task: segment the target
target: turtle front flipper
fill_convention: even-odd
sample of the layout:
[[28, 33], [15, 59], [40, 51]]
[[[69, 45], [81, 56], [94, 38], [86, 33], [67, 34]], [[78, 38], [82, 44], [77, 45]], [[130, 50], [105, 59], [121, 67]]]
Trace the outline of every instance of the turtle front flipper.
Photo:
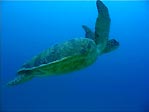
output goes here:
[[85, 38], [87, 38], [91, 39], [95, 41], [95, 36], [94, 32], [92, 32], [90, 28], [85, 25], [82, 25], [83, 30], [84, 28], [85, 34]]
[[101, 51], [106, 47], [109, 35], [110, 27], [110, 20], [111, 22], [108, 9], [100, 0], [97, 0], [96, 4], [98, 12], [98, 16], [96, 20], [95, 31], [95, 41]]
[[7, 83], [8, 86], [13, 86], [23, 83], [32, 79], [33, 77], [33, 75], [18, 75], [15, 79]]

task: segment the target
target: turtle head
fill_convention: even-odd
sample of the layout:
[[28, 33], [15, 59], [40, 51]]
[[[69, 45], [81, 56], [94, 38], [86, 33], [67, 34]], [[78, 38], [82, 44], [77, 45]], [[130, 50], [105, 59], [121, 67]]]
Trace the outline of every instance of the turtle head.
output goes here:
[[108, 41], [106, 46], [104, 50], [103, 49], [103, 53], [108, 53], [116, 49], [120, 46], [119, 42], [114, 39], [112, 39]]

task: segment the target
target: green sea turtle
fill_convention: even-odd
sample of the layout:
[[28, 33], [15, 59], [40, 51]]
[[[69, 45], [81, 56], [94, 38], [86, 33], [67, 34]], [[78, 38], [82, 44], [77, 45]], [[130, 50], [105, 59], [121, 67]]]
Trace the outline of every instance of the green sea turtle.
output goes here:
[[97, 0], [96, 4], [98, 12], [98, 16], [96, 22], [95, 29], [95, 33], [90, 30], [87, 26], [83, 25], [83, 29], [84, 29], [86, 33], [85, 38], [77, 38], [67, 41], [63, 43], [57, 44], [50, 48], [44, 51], [38, 55], [34, 57], [26, 63], [18, 70], [16, 78], [8, 83], [7, 85], [14, 86], [12, 85], [17, 85], [32, 79], [32, 78], [40, 76], [56, 75], [68, 73], [77, 70], [79, 70], [86, 67], [90, 65], [96, 61], [97, 57], [105, 53], [107, 53], [114, 50], [115, 49], [119, 46], [119, 43], [114, 39], [108, 40], [109, 35], [110, 23], [110, 19], [108, 9], [100, 0]]

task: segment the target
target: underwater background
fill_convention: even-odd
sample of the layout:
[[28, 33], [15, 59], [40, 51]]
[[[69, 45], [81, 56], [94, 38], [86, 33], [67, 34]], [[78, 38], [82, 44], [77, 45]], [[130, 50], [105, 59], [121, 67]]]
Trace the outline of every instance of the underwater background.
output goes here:
[[110, 111], [114, 112], [118, 111], [129, 112], [127, 111], [142, 112], [149, 112], [149, 12], [149, 2], [145, 1], [104, 1], [104, 3], [108, 8], [110, 13], [111, 21], [110, 38], [114, 38], [120, 42], [120, 47], [116, 50], [110, 53], [100, 56], [94, 64], [82, 70], [67, 74], [66, 75], [36, 78], [30, 81], [20, 85], [12, 87], [5, 87], [6, 83], [14, 78], [18, 69], [25, 62], [45, 49], [48, 48], [57, 43], [61, 43], [70, 39], [78, 37], [85, 37], [85, 33], [81, 26], [84, 24], [90, 27], [94, 32], [94, 28], [97, 15], [96, 2], [94, 1], [43, 1], [45, 2], [37, 1], [21, 1], [23, 2], [15, 1], [1, 1], [0, 4], [1, 9], [0, 13], [1, 23], [0, 21], [1, 28], [0, 32], [1, 44], [1, 75], [0, 112], [20, 112], [24, 111], [28, 112], [45, 111], [69, 111], [67, 112], [76, 111]]

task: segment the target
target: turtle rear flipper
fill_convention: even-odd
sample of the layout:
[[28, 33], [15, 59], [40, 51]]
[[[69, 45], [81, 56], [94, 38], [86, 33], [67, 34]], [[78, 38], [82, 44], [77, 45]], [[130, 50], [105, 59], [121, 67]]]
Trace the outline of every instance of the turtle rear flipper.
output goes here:
[[7, 83], [8, 86], [13, 86], [23, 83], [32, 79], [33, 77], [33, 75], [18, 75], [15, 79]]

